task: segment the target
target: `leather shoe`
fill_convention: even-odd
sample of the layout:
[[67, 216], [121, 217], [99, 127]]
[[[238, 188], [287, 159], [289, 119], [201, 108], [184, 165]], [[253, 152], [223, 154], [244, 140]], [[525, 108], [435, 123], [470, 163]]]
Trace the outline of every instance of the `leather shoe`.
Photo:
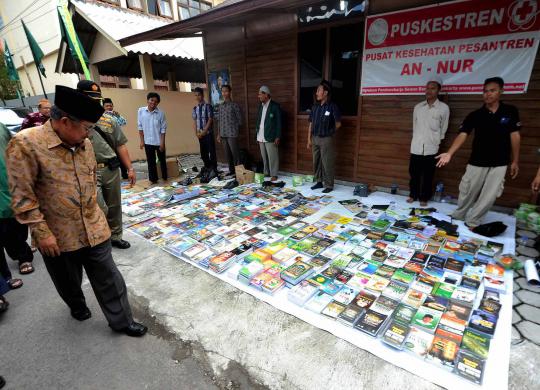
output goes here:
[[127, 249], [131, 247], [130, 243], [126, 241], [121, 239], [122, 240], [112, 240], [111, 242], [112, 246], [113, 246], [120, 249]]
[[333, 191], [333, 188], [329, 187], [327, 188], [326, 188], [321, 192], [324, 193], [329, 193]]
[[131, 337], [141, 337], [146, 334], [148, 328], [142, 324], [136, 322], [132, 322], [129, 326], [121, 329], [115, 330], [116, 332], [123, 333]]
[[77, 320], [80, 321], [84, 321], [92, 317], [91, 311], [87, 308], [89, 307], [83, 307], [85, 308], [75, 310], [71, 310], [71, 316]]
[[319, 182], [318, 182], [310, 188], [313, 190], [314, 190], [318, 189], [323, 188], [323, 183]]

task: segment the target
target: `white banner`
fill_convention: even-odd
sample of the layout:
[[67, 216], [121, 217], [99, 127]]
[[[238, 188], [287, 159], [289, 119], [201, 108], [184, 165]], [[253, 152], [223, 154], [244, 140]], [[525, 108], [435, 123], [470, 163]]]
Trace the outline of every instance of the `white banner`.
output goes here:
[[526, 91], [534, 64], [540, 36], [540, 11], [536, 0], [497, 0], [487, 1], [472, 0], [455, 2], [367, 17], [366, 24], [362, 70], [361, 95], [424, 94], [426, 81], [437, 80], [443, 82], [443, 92], [465, 94], [482, 92], [483, 82], [488, 77], [500, 76], [505, 80], [505, 91], [509, 93], [522, 93]]

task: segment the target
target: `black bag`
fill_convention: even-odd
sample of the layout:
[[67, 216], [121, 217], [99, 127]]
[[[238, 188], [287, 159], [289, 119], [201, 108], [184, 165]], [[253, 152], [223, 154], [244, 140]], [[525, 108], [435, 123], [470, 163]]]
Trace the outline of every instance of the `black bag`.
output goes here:
[[472, 229], [473, 232], [480, 235], [488, 237], [492, 237], [497, 236], [505, 232], [508, 226], [499, 221], [495, 221], [497, 222], [492, 222], [485, 224], [480, 225]]

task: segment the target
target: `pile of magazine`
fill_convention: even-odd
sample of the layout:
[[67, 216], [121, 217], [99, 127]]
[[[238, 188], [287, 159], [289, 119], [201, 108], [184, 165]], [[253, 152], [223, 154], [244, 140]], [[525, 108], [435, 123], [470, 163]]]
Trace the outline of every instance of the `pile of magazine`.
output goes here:
[[[290, 189], [262, 189], [252, 185], [228, 190], [201, 191], [200, 196], [184, 201], [181, 205], [173, 203], [149, 210], [131, 229], [175, 256], [268, 294], [283, 296], [303, 310], [307, 310], [380, 340], [386, 345], [443, 367], [472, 382], [481, 384], [491, 341], [495, 335], [501, 304], [499, 296], [506, 293], [504, 270], [494, 259], [503, 249], [502, 244], [457, 235], [455, 224], [435, 224], [430, 211], [398, 207], [394, 204], [369, 207], [356, 200], [342, 201], [342, 205], [354, 211], [354, 216], [345, 216], [330, 212], [314, 221], [305, 219], [332, 202], [330, 197], [305, 197]], [[132, 199], [150, 199], [152, 203], [159, 197], [142, 194]]]

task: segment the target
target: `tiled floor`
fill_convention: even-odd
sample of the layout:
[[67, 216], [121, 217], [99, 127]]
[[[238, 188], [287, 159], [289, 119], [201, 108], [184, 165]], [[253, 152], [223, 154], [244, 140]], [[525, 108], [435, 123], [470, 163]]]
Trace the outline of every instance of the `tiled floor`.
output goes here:
[[[528, 284], [523, 269], [514, 273], [514, 287], [513, 291], [514, 295], [513, 312], [513, 338], [513, 344], [521, 343], [526, 340], [540, 346], [540, 287], [532, 286]], [[520, 248], [518, 246], [518, 253]]]

